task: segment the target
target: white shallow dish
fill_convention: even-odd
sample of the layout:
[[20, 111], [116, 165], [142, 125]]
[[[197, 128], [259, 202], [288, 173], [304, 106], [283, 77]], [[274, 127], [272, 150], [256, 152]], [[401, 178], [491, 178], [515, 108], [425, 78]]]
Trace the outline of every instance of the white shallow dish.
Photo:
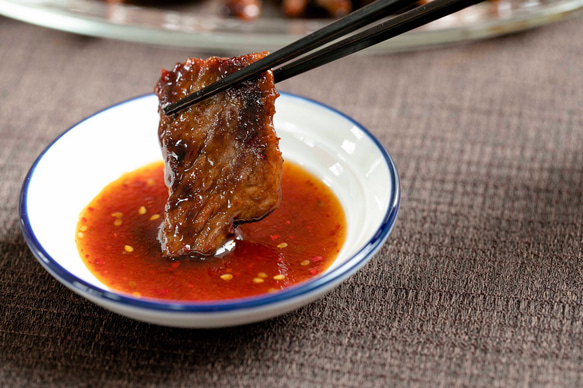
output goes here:
[[157, 139], [157, 97], [148, 95], [129, 100], [101, 111], [74, 126], [57, 138], [38, 158], [31, 168], [23, 185], [20, 201], [20, 217], [22, 230], [29, 247], [45, 269], [67, 287], [98, 305], [122, 315], [143, 321], [167, 326], [201, 328], [232, 326], [264, 320], [290, 311], [321, 297], [364, 265], [386, 240], [395, 222], [399, 207], [400, 193], [397, 171], [389, 154], [373, 135], [356, 122], [339, 112], [320, 103], [282, 92], [276, 103], [275, 125], [284, 158], [302, 165], [329, 185], [343, 205], [347, 219], [347, 239], [337, 259], [326, 272], [308, 281], [281, 291], [254, 297], [212, 302], [187, 302], [140, 298], [113, 290], [99, 282], [83, 264], [74, 241], [75, 230], [80, 212], [106, 185], [124, 173], [162, 158]]

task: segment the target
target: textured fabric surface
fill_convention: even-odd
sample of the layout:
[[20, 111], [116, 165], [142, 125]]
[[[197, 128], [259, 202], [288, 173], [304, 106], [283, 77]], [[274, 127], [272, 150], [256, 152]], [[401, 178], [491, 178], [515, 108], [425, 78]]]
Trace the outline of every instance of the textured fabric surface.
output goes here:
[[88, 115], [124, 99], [151, 92], [160, 71], [189, 56], [207, 57], [212, 53], [96, 39], [67, 34], [0, 18], [0, 387], [53, 386], [198, 386], [465, 386], [488, 387], [533, 386], [574, 386], [583, 384], [583, 28], [581, 17], [516, 35], [451, 47], [388, 55], [350, 57], [280, 84], [280, 89], [316, 99], [344, 112], [370, 129], [388, 149], [397, 164], [402, 184], [402, 204], [396, 227], [379, 253], [361, 270], [321, 300], [288, 314], [265, 322], [221, 330], [172, 329], [133, 321], [101, 309], [58, 284], [36, 261], [21, 235], [18, 217], [18, 197], [22, 181], [35, 158], [57, 135]]

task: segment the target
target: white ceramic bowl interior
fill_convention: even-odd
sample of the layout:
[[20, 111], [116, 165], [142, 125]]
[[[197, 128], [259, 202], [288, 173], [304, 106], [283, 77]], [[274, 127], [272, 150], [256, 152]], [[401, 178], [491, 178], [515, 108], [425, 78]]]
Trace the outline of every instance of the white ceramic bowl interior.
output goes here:
[[74, 126], [54, 141], [39, 157], [32, 167], [24, 183], [21, 195], [21, 225], [26, 241], [41, 264], [57, 279], [74, 291], [107, 309], [138, 320], [170, 326], [203, 328], [238, 325], [266, 319], [295, 309], [323, 295], [367, 262], [386, 239], [394, 224], [398, 211], [400, 194], [397, 172], [392, 160], [382, 145], [363, 127], [343, 114], [314, 101], [282, 92], [276, 104], [275, 124], [284, 158], [302, 165], [329, 185], [343, 205], [347, 219], [347, 239], [337, 259], [327, 271], [316, 278], [280, 292], [256, 297], [214, 302], [178, 302], [138, 298], [111, 290], [96, 279], [85, 266], [79, 256], [74, 239], [75, 229], [81, 210], [109, 183], [124, 173], [161, 159], [157, 136], [158, 115], [156, 97], [152, 95], [142, 96], [105, 109]]

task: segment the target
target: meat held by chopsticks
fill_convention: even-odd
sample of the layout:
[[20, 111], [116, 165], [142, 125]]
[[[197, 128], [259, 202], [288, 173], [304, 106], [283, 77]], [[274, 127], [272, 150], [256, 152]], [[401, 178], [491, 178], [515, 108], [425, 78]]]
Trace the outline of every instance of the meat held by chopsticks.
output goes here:
[[281, 195], [282, 159], [273, 125], [274, 103], [279, 95], [276, 91], [272, 72], [268, 71], [251, 80], [247, 81], [170, 116], [164, 114], [161, 108], [182, 98], [264, 57], [268, 53], [256, 53], [228, 59], [213, 57], [205, 61], [191, 58], [184, 63], [178, 63], [172, 71], [163, 70], [155, 89], [159, 102], [160, 119], [159, 138], [165, 163], [165, 178], [169, 196], [159, 234], [163, 255], [170, 257], [212, 255], [235, 235], [235, 229], [238, 224], [261, 220], [279, 206]]

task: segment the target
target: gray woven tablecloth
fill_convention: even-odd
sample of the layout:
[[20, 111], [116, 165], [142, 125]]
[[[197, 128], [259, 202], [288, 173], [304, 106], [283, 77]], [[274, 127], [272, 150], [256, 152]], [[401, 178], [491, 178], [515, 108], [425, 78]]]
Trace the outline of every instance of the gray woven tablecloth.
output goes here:
[[160, 70], [188, 57], [215, 54], [76, 36], [0, 18], [0, 387], [59, 386], [119, 387], [130, 386], [441, 386], [509, 387], [514, 386], [574, 386], [583, 384], [583, 22], [579, 17], [516, 35], [451, 47], [388, 55], [350, 57], [280, 84], [280, 89], [324, 102], [358, 120], [379, 138], [393, 156], [402, 181], [402, 204], [396, 227], [379, 253], [359, 272], [321, 300], [286, 315], [253, 325], [217, 330], [173, 329], [140, 323], [109, 312], [72, 293], [43, 270], [25, 244], [18, 221], [18, 197], [23, 178], [38, 154], [61, 132], [92, 113], [127, 98], [151, 92]]

